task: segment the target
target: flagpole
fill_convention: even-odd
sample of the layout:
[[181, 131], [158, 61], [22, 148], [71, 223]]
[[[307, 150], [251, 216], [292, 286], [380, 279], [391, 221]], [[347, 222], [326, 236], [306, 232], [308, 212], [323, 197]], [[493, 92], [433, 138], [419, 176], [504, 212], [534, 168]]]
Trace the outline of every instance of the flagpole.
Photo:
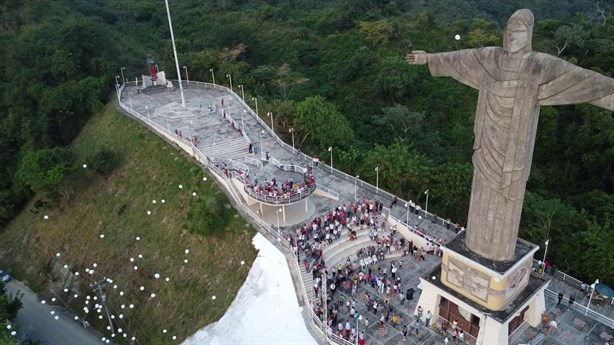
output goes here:
[[181, 97], [182, 103], [182, 107], [185, 108], [186, 107], [183, 89], [182, 84], [181, 75], [178, 60], [176, 47], [175, 42], [172, 25], [168, 0], [165, 0], [166, 7], [171, 37], [173, 49], [174, 56], [176, 67]]

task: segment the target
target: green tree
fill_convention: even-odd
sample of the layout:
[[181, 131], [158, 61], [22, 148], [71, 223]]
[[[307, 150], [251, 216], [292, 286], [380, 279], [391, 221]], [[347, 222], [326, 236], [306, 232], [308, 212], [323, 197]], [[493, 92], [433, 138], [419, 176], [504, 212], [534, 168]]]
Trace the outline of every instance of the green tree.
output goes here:
[[369, 43], [373, 46], [378, 46], [387, 44], [389, 40], [392, 36], [394, 32], [392, 25], [386, 20], [379, 20], [372, 22], [367, 22], [363, 21], [359, 22], [359, 31], [365, 41]]
[[462, 164], [458, 163], [446, 163], [432, 168], [432, 178], [429, 186], [430, 194], [433, 204], [433, 210], [443, 217], [453, 219], [458, 222], [465, 219], [468, 213], [471, 190], [472, 168], [471, 164], [467, 163]]
[[410, 197], [420, 196], [422, 192], [428, 188], [428, 183], [431, 173], [431, 162], [425, 157], [414, 150], [411, 146], [396, 142], [388, 146], [375, 145], [374, 149], [368, 152], [365, 158], [364, 163], [358, 173], [362, 176], [375, 180], [376, 174], [374, 168], [379, 166], [379, 177], [380, 185], [395, 194]]
[[120, 162], [120, 158], [117, 152], [106, 146], [103, 146], [93, 153], [87, 160], [91, 168], [99, 174], [106, 177], [110, 173], [111, 173]]
[[39, 150], [26, 154], [22, 160], [15, 177], [20, 184], [29, 188], [32, 192], [36, 192], [50, 189], [58, 186], [72, 166], [73, 158], [71, 151], [57, 147], [56, 148]]
[[284, 64], [278, 68], [276, 72], [276, 77], [274, 81], [279, 89], [280, 95], [285, 101], [289, 96], [292, 90], [292, 87], [298, 85], [303, 84], [309, 80], [302, 75], [302, 74], [291, 70], [288, 64]]
[[418, 70], [405, 62], [401, 56], [391, 56], [384, 59], [379, 66], [379, 70], [375, 79], [374, 84], [377, 94], [383, 101], [390, 102], [401, 102], [405, 97], [410, 95], [416, 91], [415, 86], [418, 75]]
[[348, 146], [353, 139], [353, 132], [344, 118], [333, 103], [327, 102], [322, 96], [313, 96], [305, 99], [297, 105], [295, 125], [298, 130], [301, 134], [300, 147], [309, 138], [310, 142], [316, 145], [320, 150], [331, 146], [339, 146], [343, 147]]

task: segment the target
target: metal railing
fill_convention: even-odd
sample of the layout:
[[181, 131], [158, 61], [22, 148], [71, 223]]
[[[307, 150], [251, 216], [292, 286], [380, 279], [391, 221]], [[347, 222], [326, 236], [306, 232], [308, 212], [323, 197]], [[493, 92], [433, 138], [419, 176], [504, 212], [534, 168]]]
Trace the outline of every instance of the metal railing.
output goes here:
[[249, 173], [249, 167], [246, 165], [242, 163], [235, 160], [230, 159], [226, 161], [227, 167], [229, 169], [234, 169], [238, 170], [243, 171], [247, 174]]
[[302, 200], [310, 196], [314, 192], [316, 188], [316, 184], [311, 184], [304, 191], [297, 193], [292, 193], [287, 196], [271, 196], [264, 194], [258, 192], [254, 190], [247, 185], [244, 186], [244, 191], [251, 197], [259, 201], [269, 204], [289, 204], [297, 202]]
[[339, 200], [339, 193], [322, 185], [318, 185], [318, 187], [317, 188], [321, 190], [326, 193], [327, 193], [336, 198], [336, 200]]
[[424, 239], [428, 242], [438, 247], [442, 245], [437, 242], [437, 239], [434, 237], [429, 235], [428, 232], [424, 232], [419, 231], [417, 227], [409, 225], [404, 221], [398, 219], [390, 214], [390, 209], [386, 207], [383, 207], [383, 211], [388, 213], [388, 221], [392, 220], [393, 221], [398, 223], [404, 226], [411, 232]]
[[263, 164], [261, 160], [257, 159], [247, 156], [246, 156], [243, 158], [245, 163], [253, 165], [261, 169], [263, 168]]
[[[613, 329], [614, 329], [614, 320], [611, 319], [585, 306], [578, 303], [574, 303], [570, 305], [567, 297], [562, 299], [567, 302], [568, 307], [591, 318], [596, 321], [601, 323]], [[558, 293], [549, 289], [545, 289], [545, 294], [554, 299], [558, 299]]]

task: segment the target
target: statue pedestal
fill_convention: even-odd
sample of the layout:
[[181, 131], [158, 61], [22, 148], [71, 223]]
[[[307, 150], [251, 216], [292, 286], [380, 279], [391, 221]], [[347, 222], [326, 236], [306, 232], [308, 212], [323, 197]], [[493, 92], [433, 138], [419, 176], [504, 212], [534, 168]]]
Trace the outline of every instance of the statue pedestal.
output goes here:
[[442, 264], [421, 278], [422, 293], [417, 306], [422, 306], [424, 311], [430, 310], [437, 318], [438, 322], [448, 320], [451, 324], [456, 320], [459, 328], [463, 329], [467, 338], [472, 338], [474, 344], [508, 344], [509, 336], [525, 322], [534, 327], [540, 324], [542, 312], [546, 309], [544, 292], [549, 283], [549, 278], [532, 272], [531, 267], [533, 254], [540, 248], [523, 240], [518, 240], [516, 247], [516, 254], [512, 261], [494, 262], [478, 256], [466, 248], [463, 233], [451, 241], [443, 250]]

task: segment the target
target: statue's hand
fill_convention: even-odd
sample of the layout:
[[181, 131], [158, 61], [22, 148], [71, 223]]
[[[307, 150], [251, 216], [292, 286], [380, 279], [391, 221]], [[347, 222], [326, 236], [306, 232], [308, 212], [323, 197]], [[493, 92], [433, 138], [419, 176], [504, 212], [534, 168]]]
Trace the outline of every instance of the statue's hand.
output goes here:
[[428, 55], [425, 51], [417, 50], [418, 51], [413, 51], [410, 53], [406, 55], [406, 60], [409, 64], [413, 64], [417, 65], [422, 64], [427, 64], [428, 62]]

